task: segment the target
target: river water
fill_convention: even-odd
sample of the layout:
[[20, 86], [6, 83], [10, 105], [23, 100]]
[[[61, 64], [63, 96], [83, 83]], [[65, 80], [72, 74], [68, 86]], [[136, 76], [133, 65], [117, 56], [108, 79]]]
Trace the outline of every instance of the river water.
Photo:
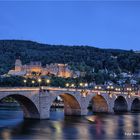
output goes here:
[[4, 140], [15, 139], [22, 139], [29, 140], [27, 139], [50, 140], [87, 140], [92, 139], [90, 140], [98, 139], [107, 140], [116, 139], [120, 140], [121, 139], [131, 139], [129, 140], [136, 139], [140, 139], [140, 114], [136, 113], [114, 114], [94, 114], [90, 115], [91, 113], [87, 116], [82, 117], [78, 116], [79, 117], [69, 116], [64, 116], [63, 111], [59, 110], [51, 112], [51, 116], [49, 120], [24, 120], [23, 117], [23, 112], [19, 109], [14, 109], [14, 110], [3, 108], [4, 109], [0, 109], [0, 139], [6, 139]]

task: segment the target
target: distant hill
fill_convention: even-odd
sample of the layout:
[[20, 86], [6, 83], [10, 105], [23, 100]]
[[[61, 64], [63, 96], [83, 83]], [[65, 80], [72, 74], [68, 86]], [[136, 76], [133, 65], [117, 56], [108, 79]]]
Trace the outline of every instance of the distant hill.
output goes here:
[[95, 47], [85, 46], [71, 46], [57, 45], [53, 45], [43, 44], [31, 41], [19, 40], [0, 40], [0, 74], [3, 74], [9, 71], [9, 69], [13, 68], [14, 67], [14, 63], [16, 58], [20, 57], [23, 62], [24, 63], [28, 63], [31, 61], [41, 61], [43, 65], [47, 64], [48, 63], [68, 63], [73, 68], [71, 69], [85, 71], [90, 71], [94, 68], [95, 71], [98, 71], [100, 69], [106, 69], [109, 71], [117, 72], [124, 71], [129, 71], [133, 73], [139, 71], [140, 69], [140, 54], [132, 51], [121, 50], [115, 49], [100, 49]]

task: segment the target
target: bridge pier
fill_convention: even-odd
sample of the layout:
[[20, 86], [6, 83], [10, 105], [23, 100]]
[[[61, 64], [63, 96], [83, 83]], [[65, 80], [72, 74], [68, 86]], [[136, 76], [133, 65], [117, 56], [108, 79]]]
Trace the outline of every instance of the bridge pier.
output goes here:
[[132, 102], [130, 98], [128, 98], [127, 101], [127, 107], [128, 105], [127, 111], [130, 112], [131, 112], [131, 110]]
[[81, 116], [83, 116], [87, 115], [88, 111], [87, 106], [88, 102], [87, 98], [81, 96], [80, 98], [81, 98], [80, 102], [81, 108]]
[[110, 98], [109, 96], [108, 98], [108, 112], [110, 113], [114, 113], [114, 105], [115, 97]]
[[50, 102], [50, 98], [48, 94], [45, 93], [47, 92], [39, 92], [39, 108], [40, 118], [38, 119], [49, 119], [50, 117], [50, 107], [49, 109]]

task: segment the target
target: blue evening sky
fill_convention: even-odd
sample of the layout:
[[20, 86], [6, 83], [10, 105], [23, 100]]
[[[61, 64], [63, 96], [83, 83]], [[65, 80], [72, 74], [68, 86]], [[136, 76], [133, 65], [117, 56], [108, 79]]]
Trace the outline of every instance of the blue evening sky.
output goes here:
[[94, 0], [90, 1], [77, 0], [77, 1], [72, 0], [70, 1], [58, 1], [60, 0], [52, 1], [36, 1], [24, 1], [20, 0], [16, 1], [9, 0], [9, 1], [0, 1], [0, 39], [18, 39], [31, 40], [43, 43], [52, 44], [75, 45], [88, 45], [97, 47], [102, 48], [110, 48], [129, 49], [140, 50], [140, 0], [134, 1], [129, 0], [107, 1], [103, 0], [95, 1]]

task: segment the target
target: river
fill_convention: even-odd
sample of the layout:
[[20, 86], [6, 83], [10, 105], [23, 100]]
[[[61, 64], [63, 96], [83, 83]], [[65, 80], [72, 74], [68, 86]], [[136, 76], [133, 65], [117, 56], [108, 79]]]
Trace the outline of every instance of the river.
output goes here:
[[136, 139], [140, 139], [140, 114], [138, 113], [134, 113], [112, 114], [91, 114], [90, 112], [88, 116], [79, 117], [81, 116], [73, 117], [75, 116], [64, 116], [63, 111], [59, 110], [51, 112], [51, 116], [49, 120], [29, 120], [23, 119], [23, 112], [19, 109], [18, 108], [14, 109], [5, 108], [1, 108], [0, 111], [0, 139], [6, 139], [4, 140], [15, 139], [23, 139], [27, 140], [31, 139], [46, 140], [87, 140], [92, 139], [90, 140], [98, 139], [107, 140], [116, 139], [120, 140], [121, 139], [131, 139], [129, 140]]

